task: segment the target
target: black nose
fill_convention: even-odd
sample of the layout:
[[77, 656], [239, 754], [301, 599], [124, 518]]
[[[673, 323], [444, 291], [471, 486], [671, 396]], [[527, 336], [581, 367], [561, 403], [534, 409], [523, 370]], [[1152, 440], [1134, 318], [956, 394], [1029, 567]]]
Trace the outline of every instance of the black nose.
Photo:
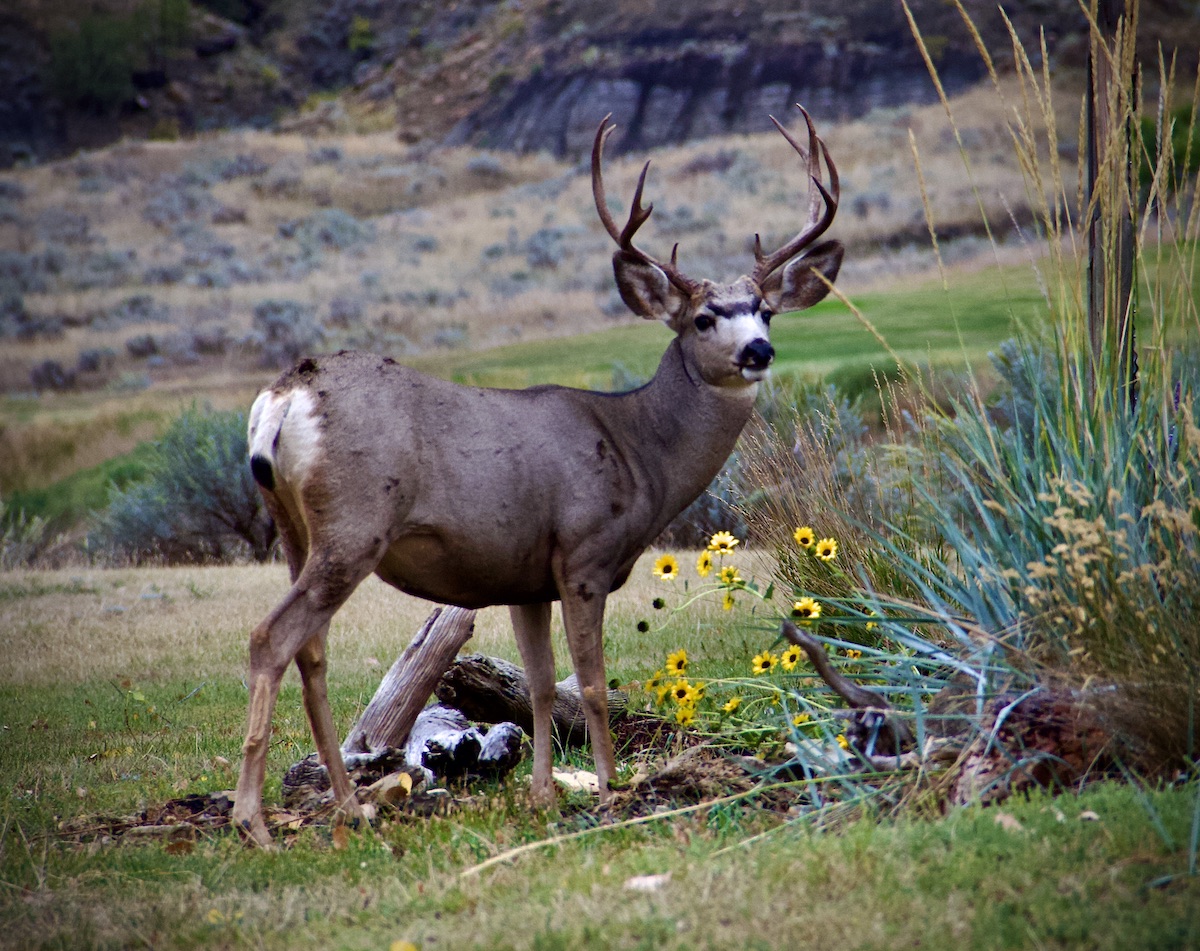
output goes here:
[[773, 347], [766, 339], [758, 338], [747, 345], [741, 353], [740, 362], [743, 367], [754, 369], [764, 369], [768, 367], [773, 359], [775, 352]]

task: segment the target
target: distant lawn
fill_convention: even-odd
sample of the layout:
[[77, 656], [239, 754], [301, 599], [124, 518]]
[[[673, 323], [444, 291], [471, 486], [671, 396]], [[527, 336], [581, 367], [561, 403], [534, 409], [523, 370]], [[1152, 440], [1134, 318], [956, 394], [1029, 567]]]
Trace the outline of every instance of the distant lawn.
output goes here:
[[[918, 364], [953, 367], [976, 362], [1013, 333], [1018, 323], [1035, 328], [1045, 319], [1045, 307], [1028, 268], [1011, 268], [955, 276], [951, 291], [944, 291], [936, 281], [885, 293], [864, 294], [853, 299], [855, 304], [901, 356]], [[672, 334], [658, 322], [623, 323], [603, 332], [509, 345], [486, 351], [424, 355], [412, 361], [417, 368], [454, 380], [478, 385], [519, 387], [549, 382], [611, 390], [614, 365], [643, 380], [651, 376]], [[771, 336], [776, 349], [775, 373], [817, 379], [838, 371], [845, 373], [894, 364], [885, 349], [842, 303], [830, 299], [807, 311], [779, 317], [772, 323]]]

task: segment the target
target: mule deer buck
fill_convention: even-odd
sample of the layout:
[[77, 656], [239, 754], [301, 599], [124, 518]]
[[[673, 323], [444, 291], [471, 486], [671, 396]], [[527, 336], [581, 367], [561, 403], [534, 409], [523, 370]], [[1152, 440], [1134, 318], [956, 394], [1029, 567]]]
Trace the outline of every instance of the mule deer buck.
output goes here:
[[251, 468], [279, 531], [293, 583], [285, 598], [251, 633], [248, 723], [233, 818], [242, 833], [261, 846], [271, 842], [260, 807], [273, 710], [282, 676], [294, 659], [302, 677], [304, 707], [337, 801], [348, 819], [363, 815], [345, 770], [327, 698], [325, 644], [331, 617], [370, 573], [409, 594], [466, 608], [507, 605], [531, 689], [534, 723], [533, 800], [552, 801], [550, 721], [555, 685], [550, 633], [551, 603], [560, 600], [567, 639], [580, 690], [603, 799], [616, 768], [608, 724], [602, 626], [607, 595], [623, 585], [636, 561], [671, 519], [702, 493], [727, 459], [754, 406], [756, 391], [775, 355], [767, 334], [773, 312], [806, 308], [824, 297], [841, 264], [843, 248], [834, 240], [813, 245], [832, 223], [840, 191], [835, 167], [806, 112], [807, 149], [771, 118], [806, 164], [809, 182], [807, 218], [801, 230], [775, 252], [765, 254], [756, 238], [754, 271], [727, 284], [688, 278], [677, 266], [675, 247], [668, 262], [657, 260], [632, 243], [653, 209], [640, 203], [649, 163], [642, 169], [627, 223], [619, 229], [607, 205], [600, 167], [604, 143], [614, 127], [602, 120], [592, 151], [592, 187], [599, 218], [618, 246], [612, 263], [622, 300], [642, 318], [664, 320], [675, 333], [651, 382], [629, 393], [608, 394], [548, 385], [516, 390], [472, 388], [431, 378], [378, 356], [353, 351], [303, 360], [256, 398], [249, 418]]

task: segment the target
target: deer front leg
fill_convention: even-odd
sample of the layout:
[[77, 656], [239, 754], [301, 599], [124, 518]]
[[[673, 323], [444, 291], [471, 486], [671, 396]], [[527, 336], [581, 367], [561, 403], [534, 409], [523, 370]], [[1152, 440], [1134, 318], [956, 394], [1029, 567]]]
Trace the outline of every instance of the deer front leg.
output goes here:
[[530, 691], [534, 726], [534, 755], [530, 799], [536, 806], [549, 806], [555, 801], [552, 774], [553, 737], [552, 732], [552, 710], [555, 696], [554, 661], [550, 637], [551, 603], [528, 604], [509, 607], [517, 645], [521, 655]]
[[577, 582], [569, 586], [560, 583], [560, 591], [569, 591], [561, 599], [566, 635], [576, 673], [593, 753], [602, 804], [611, 798], [610, 781], [616, 777], [615, 760], [611, 733], [609, 727], [605, 665], [603, 654], [603, 620], [607, 587], [597, 587], [590, 583]]
[[319, 756], [329, 776], [338, 812], [356, 826], [365, 822], [365, 816], [357, 800], [354, 786], [350, 781], [345, 768], [337, 735], [328, 701], [326, 674], [327, 667], [325, 645], [328, 629], [327, 624], [307, 642], [296, 655], [296, 662], [301, 674], [304, 704]]

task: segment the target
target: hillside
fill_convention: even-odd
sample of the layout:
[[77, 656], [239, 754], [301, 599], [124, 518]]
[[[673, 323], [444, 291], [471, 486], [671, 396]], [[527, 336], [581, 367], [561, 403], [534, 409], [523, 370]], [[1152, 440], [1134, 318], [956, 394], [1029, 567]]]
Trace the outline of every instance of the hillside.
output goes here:
[[[715, 135], [767, 130], [766, 115], [804, 100], [822, 121], [855, 117], [875, 108], [931, 101], [933, 92], [899, 1], [848, 0], [835, 4], [813, 0], [704, 0], [694, 3], [539, 0], [470, 0], [387, 3], [378, 0], [16, 0], [0, 11], [0, 166], [42, 159], [126, 138], [168, 138], [221, 128], [276, 128], [309, 134], [390, 131], [407, 143], [446, 142], [578, 156], [597, 117], [612, 110], [629, 134], [613, 147], [636, 149]], [[950, 91], [962, 90], [984, 75], [973, 41], [953, 6], [937, 0], [912, 0], [911, 7]], [[1073, 69], [1084, 63], [1086, 30], [1076, 0], [1010, 3], [1013, 28], [1034, 49], [1042, 30], [1055, 68]], [[1191, 74], [1200, 44], [1200, 8], [1186, 0], [1143, 0], [1140, 33], [1146, 63], [1155, 64], [1159, 42], [1182, 51], [1181, 75]], [[1009, 45], [1007, 26], [990, 0], [965, 0], [988, 48], [1004, 51]]]

